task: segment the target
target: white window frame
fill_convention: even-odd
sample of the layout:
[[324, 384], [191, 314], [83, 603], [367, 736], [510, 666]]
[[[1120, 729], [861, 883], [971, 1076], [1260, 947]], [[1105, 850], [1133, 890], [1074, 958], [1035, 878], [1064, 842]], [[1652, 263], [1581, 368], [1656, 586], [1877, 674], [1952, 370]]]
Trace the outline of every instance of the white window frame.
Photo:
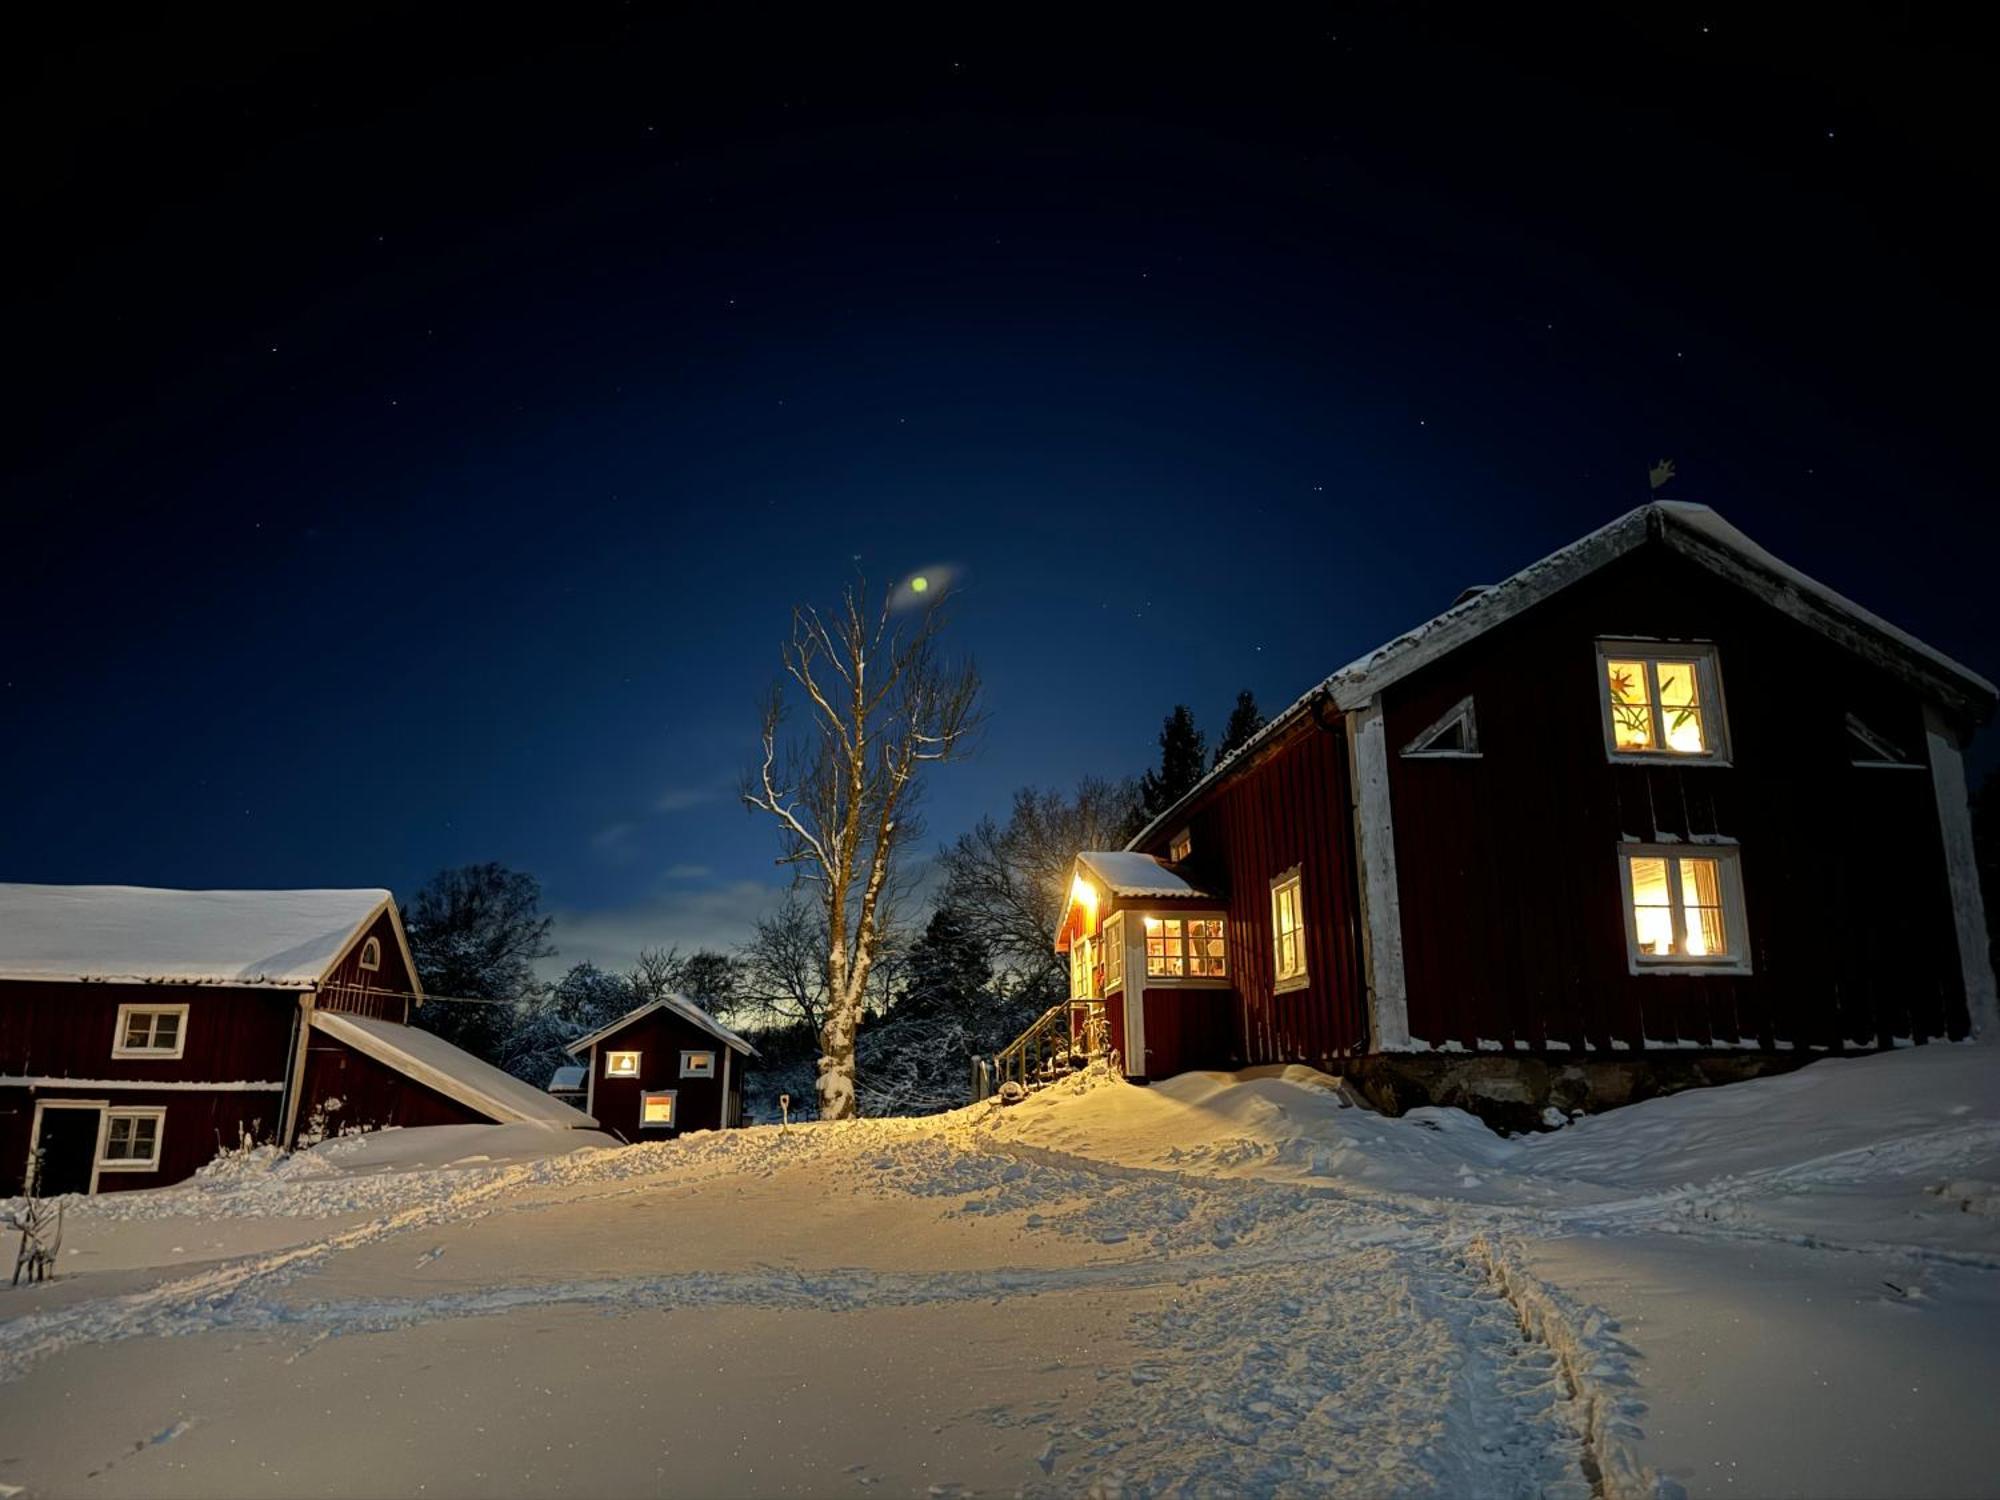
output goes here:
[[[1448, 710], [1405, 745], [1399, 753], [1402, 759], [1468, 760], [1483, 758], [1479, 748], [1475, 697], [1468, 695], [1455, 702]], [[1459, 748], [1433, 748], [1433, 744], [1452, 728], [1462, 725], [1461, 743]]]
[[[640, 1075], [642, 1064], [642, 1052], [635, 1050], [615, 1050], [607, 1049], [605, 1055], [604, 1077], [608, 1078], [637, 1079]], [[630, 1059], [629, 1067], [619, 1067], [618, 1059]]]
[[[111, 1057], [121, 1059], [165, 1061], [183, 1059], [186, 1044], [190, 1006], [186, 1003], [168, 1004], [147, 1002], [123, 1004], [118, 1006]], [[129, 1048], [125, 1043], [129, 1018], [136, 1014], [157, 1015], [172, 1013], [179, 1017], [174, 1048]], [[157, 1028], [149, 1025], [149, 1036]]]
[[1103, 946], [1103, 958], [1105, 977], [1103, 988], [1106, 996], [1116, 991], [1123, 991], [1125, 984], [1125, 913], [1117, 912], [1106, 918], [1102, 926], [1100, 940]]
[[1080, 934], [1072, 940], [1070, 955], [1069, 1000], [1083, 1000], [1100, 998], [1089, 992], [1094, 988], [1093, 975], [1097, 939], [1089, 935]]
[[381, 945], [378, 938], [370, 936], [362, 943], [358, 958], [358, 968], [363, 971], [374, 972], [379, 971], [381, 964]]
[[[1729, 727], [1717, 646], [1712, 642], [1600, 637], [1595, 643], [1597, 687], [1600, 704], [1600, 724], [1607, 755], [1613, 763], [1661, 763], [1674, 765], [1727, 767], [1731, 764]], [[1697, 699], [1709, 748], [1700, 754], [1665, 748], [1665, 718], [1659, 700], [1656, 664], [1662, 660], [1694, 662], [1698, 679]], [[1608, 663], [1613, 660], [1637, 660], [1646, 665], [1646, 688], [1657, 747], [1646, 750], [1622, 749], [1617, 745], [1609, 684]]]
[[1169, 863], [1178, 863], [1191, 856], [1192, 848], [1191, 829], [1183, 828], [1170, 839], [1169, 850]]
[[[638, 1128], [642, 1130], [665, 1130], [678, 1128], [678, 1090], [642, 1089], [639, 1101]], [[664, 1122], [650, 1121], [646, 1118], [647, 1105], [650, 1101], [665, 1097], [669, 1102], [670, 1119]]]
[[[714, 1049], [704, 1050], [684, 1050], [680, 1052], [679, 1078], [713, 1079], [716, 1075], [716, 1055]], [[705, 1065], [696, 1065], [695, 1059], [705, 1059]]]
[[[1719, 843], [1633, 843], [1618, 845], [1618, 873], [1630, 974], [1752, 974], [1751, 949], [1740, 864], [1740, 845]], [[1686, 947], [1686, 919], [1678, 860], [1690, 858], [1712, 859], [1717, 863], [1724, 929], [1729, 951], [1719, 955], [1696, 957], [1683, 952], [1667, 956], [1646, 955], [1639, 948], [1631, 866], [1634, 858], [1658, 858], [1666, 861], [1676, 948]]]
[[[97, 1166], [98, 1173], [112, 1172], [127, 1173], [156, 1172], [160, 1170], [163, 1153], [165, 1123], [167, 1111], [165, 1107], [121, 1107], [106, 1108], [100, 1129]], [[156, 1121], [152, 1156], [144, 1159], [128, 1158], [114, 1159], [109, 1155], [113, 1123], [121, 1119], [148, 1119]]]
[[[1286, 993], [1307, 987], [1310, 982], [1305, 936], [1307, 929], [1303, 910], [1302, 865], [1295, 865], [1270, 881], [1271, 929], [1274, 993]], [[1297, 938], [1296, 950], [1297, 962], [1295, 969], [1289, 972], [1283, 969], [1280, 942], [1280, 896], [1288, 889], [1292, 892]]]
[[[1226, 912], [1218, 910], [1155, 910], [1141, 913], [1141, 961], [1146, 988], [1182, 987], [1199, 988], [1227, 988], [1233, 981], [1233, 940], [1229, 930]], [[1223, 974], [1196, 976], [1184, 973], [1178, 976], [1154, 973], [1151, 966], [1152, 955], [1144, 949], [1144, 921], [1148, 918], [1186, 922], [1199, 921], [1218, 921], [1223, 925]], [[1182, 936], [1184, 970], [1190, 956], [1186, 946], [1188, 936], [1184, 925]]]

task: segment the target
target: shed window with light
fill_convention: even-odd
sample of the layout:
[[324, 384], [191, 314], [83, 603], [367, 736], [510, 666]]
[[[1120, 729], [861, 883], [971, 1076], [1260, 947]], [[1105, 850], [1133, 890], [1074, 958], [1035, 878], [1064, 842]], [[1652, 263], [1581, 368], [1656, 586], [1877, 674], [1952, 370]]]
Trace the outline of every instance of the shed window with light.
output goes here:
[[640, 1122], [641, 1128], [670, 1128], [675, 1125], [676, 1109], [676, 1094], [673, 1090], [643, 1093], [641, 1100]]
[[633, 1078], [639, 1075], [641, 1054], [637, 1051], [611, 1051], [606, 1053], [605, 1077]]

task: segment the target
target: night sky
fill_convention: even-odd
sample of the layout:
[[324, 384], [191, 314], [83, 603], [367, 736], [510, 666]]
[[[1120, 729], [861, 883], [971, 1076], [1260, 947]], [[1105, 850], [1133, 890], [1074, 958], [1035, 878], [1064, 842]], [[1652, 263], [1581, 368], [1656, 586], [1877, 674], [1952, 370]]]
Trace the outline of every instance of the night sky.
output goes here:
[[857, 565], [877, 584], [949, 567], [958, 581], [954, 636], [984, 667], [991, 723], [978, 758], [933, 780], [931, 843], [1004, 806], [1016, 786], [1143, 768], [1167, 708], [1185, 700], [1213, 736], [1240, 686], [1274, 710], [1345, 660], [1645, 499], [1648, 463], [1675, 459], [1674, 497], [1710, 503], [1776, 552], [1989, 675], [2000, 675], [1992, 611], [1992, 329], [1985, 61], [1940, 11], [1815, 9], [1811, 30], [1677, 5], [1521, 16], [1515, 7], [1169, 11], [1115, 23], [1062, 12], [701, 16], [568, 4], [535, 22], [354, 5], [128, 22], [82, 12], [16, 39], [10, 85], [5, 585], [0, 590], [0, 880], [212, 886], [415, 885], [439, 866], [495, 858], [542, 878], [567, 960], [735, 936], [781, 884], [771, 830], [734, 801], [791, 603], [830, 597]]

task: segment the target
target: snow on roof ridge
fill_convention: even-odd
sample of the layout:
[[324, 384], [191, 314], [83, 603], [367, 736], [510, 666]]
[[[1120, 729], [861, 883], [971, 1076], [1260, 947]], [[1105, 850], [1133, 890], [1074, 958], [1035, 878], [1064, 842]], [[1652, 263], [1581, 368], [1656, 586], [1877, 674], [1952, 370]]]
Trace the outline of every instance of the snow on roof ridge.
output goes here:
[[469, 1107], [495, 1117], [502, 1123], [518, 1122], [559, 1129], [595, 1127], [596, 1119], [551, 1097], [548, 1093], [464, 1051], [435, 1033], [394, 1021], [342, 1012], [315, 1010], [310, 1025], [367, 1056]]
[[[1726, 550], [1882, 636], [1992, 698], [2000, 698], [2000, 689], [1981, 675], [1779, 559], [1705, 503], [1661, 499], [1638, 506], [1473, 595], [1461, 599], [1441, 613], [1348, 662], [1295, 699], [1133, 837], [1125, 848], [1136, 850], [1243, 759], [1299, 717], [1316, 698], [1329, 697], [1342, 709], [1354, 708], [1399, 677], [1377, 674], [1461, 621], [1495, 615], [1494, 624], [1579, 577], [1583, 577], [1652, 536], [1657, 516], [1663, 541], [1668, 521]], [[1549, 584], [1550, 577], [1575, 567], [1574, 575]], [[1437, 654], [1463, 643], [1454, 640]]]
[[184, 890], [135, 886], [0, 883], [0, 975], [16, 979], [266, 986], [310, 988], [324, 976], [366, 922], [394, 899], [386, 888], [345, 888]]
[[669, 993], [647, 1002], [566, 1045], [566, 1052], [573, 1056], [656, 1009], [666, 1007], [733, 1048], [753, 1058], [760, 1055], [749, 1042], [708, 1014], [687, 998], [676, 993]]

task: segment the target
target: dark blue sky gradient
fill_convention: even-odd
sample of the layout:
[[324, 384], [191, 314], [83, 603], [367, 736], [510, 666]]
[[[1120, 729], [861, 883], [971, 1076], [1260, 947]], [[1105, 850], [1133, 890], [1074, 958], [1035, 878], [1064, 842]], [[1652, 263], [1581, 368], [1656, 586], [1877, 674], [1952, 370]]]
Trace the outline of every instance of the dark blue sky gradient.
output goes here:
[[438, 866], [491, 857], [537, 873], [564, 919], [565, 957], [621, 957], [639, 942], [729, 937], [769, 896], [772, 835], [733, 802], [790, 604], [829, 598], [856, 565], [879, 584], [944, 563], [960, 578], [954, 635], [985, 669], [992, 723], [979, 758], [934, 780], [933, 839], [1003, 807], [1015, 786], [1142, 768], [1165, 710], [1185, 700], [1213, 733], [1239, 686], [1275, 709], [1344, 660], [1644, 499], [1647, 461], [1675, 457], [1680, 498], [1706, 500], [1785, 557], [1991, 675], [1990, 290], [1972, 220], [1991, 179], [1970, 127], [1977, 59], [1912, 21], [1830, 11], [1810, 35], [1662, 7], [1612, 19], [1355, 7], [1198, 32], [1107, 23], [700, 20], [579, 6], [535, 29], [359, 8], [333, 18], [40, 36], [15, 123], [34, 235], [6, 297], [24, 379], [3, 457], [12, 565], [0, 603], [0, 879], [194, 885], [415, 884]]

